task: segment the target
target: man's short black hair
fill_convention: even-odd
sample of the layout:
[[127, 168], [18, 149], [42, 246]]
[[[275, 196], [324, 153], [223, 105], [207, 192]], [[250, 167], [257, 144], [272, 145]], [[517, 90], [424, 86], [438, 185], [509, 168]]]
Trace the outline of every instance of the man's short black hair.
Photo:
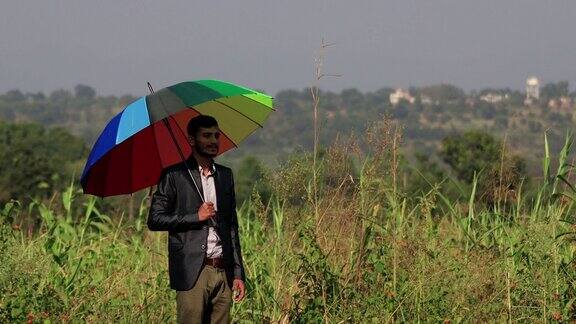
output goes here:
[[187, 128], [187, 132], [190, 137], [195, 137], [195, 136], [197, 132], [200, 127], [205, 128], [209, 128], [214, 126], [218, 126], [217, 120], [214, 117], [206, 115], [200, 115], [191, 119], [188, 123]]

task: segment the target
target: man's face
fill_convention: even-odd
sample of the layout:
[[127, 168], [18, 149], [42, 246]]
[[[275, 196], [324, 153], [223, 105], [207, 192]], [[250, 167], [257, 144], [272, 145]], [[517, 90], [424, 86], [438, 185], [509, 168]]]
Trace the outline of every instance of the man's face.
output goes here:
[[205, 157], [214, 158], [218, 154], [219, 146], [219, 140], [221, 134], [217, 126], [213, 126], [208, 128], [200, 127], [193, 138], [191, 138], [191, 142], [194, 147], [195, 151], [199, 154]]

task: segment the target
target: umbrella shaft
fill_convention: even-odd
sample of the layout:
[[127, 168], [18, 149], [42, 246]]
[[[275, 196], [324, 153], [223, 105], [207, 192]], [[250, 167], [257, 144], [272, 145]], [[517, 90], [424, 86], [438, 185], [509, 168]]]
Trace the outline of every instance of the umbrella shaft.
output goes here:
[[197, 191], [199, 195], [203, 202], [205, 202], [204, 198], [200, 191], [198, 186], [191, 172], [185, 157], [179, 145], [178, 144], [174, 134], [166, 117], [163, 120], [164, 125], [166, 126], [173, 141], [176, 147], [181, 159], [184, 163], [191, 179], [192, 180]]

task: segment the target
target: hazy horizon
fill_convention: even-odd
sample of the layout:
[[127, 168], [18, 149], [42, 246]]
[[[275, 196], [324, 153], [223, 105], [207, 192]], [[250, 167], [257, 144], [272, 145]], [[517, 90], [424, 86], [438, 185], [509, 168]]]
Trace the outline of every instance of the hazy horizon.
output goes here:
[[495, 1], [366, 1], [355, 3], [328, 1], [292, 1], [286, 4], [251, 0], [240, 2], [218, 2], [174, 1], [167, 3], [148, 1], [126, 1], [78, 2], [58, 0], [48, 2], [3, 0], [0, 7], [0, 94], [16, 88], [24, 92], [50, 92], [57, 89], [72, 89], [77, 84], [90, 85], [101, 95], [147, 94], [146, 81], [159, 88], [182, 81], [209, 78], [221, 79], [264, 90], [273, 95], [283, 89], [302, 89], [312, 84], [314, 77], [314, 57], [322, 39], [335, 44], [325, 52], [324, 71], [330, 74], [342, 74], [340, 78], [326, 78], [319, 83], [322, 89], [338, 92], [347, 88], [356, 88], [364, 93], [384, 87], [404, 87], [448, 83], [470, 91], [491, 87], [523, 90], [527, 76], [537, 76], [543, 83], [567, 80], [573, 89], [576, 82], [576, 65], [573, 58], [576, 48], [570, 33], [576, 26], [576, 2], [565, 1], [545, 2], [533, 0]]

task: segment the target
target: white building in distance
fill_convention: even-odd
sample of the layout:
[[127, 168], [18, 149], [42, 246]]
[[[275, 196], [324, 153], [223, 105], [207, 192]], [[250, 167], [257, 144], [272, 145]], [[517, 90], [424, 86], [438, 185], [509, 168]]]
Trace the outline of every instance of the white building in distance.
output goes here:
[[393, 105], [397, 105], [402, 99], [412, 104], [415, 102], [415, 97], [411, 96], [409, 92], [400, 88], [397, 88], [394, 93], [391, 93], [389, 97], [390, 103]]
[[503, 95], [499, 93], [495, 93], [489, 92], [491, 93], [487, 93], [481, 96], [480, 97], [479, 99], [485, 102], [491, 103], [494, 104], [499, 103], [505, 100], [509, 99], [509, 94], [505, 94]]

